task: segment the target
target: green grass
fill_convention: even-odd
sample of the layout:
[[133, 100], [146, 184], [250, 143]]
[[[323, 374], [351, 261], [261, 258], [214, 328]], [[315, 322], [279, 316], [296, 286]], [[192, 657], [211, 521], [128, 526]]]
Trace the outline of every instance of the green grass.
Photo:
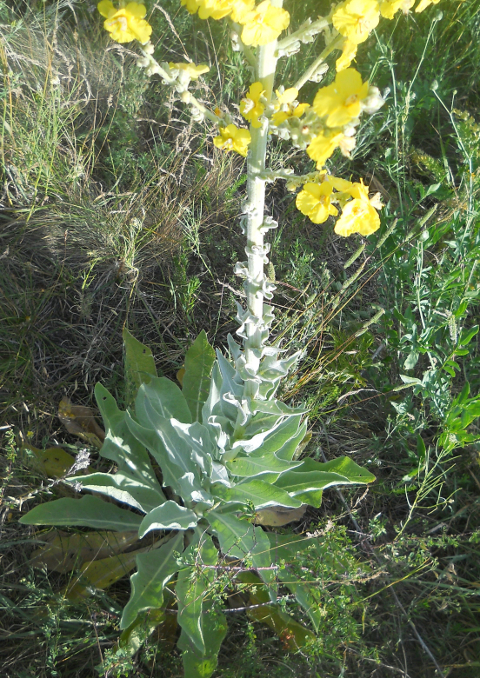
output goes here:
[[[478, 334], [464, 339], [479, 317], [479, 191], [480, 131], [477, 54], [480, 25], [478, 2], [446, 3], [384, 24], [358, 51], [358, 69], [381, 89], [389, 88], [386, 106], [359, 130], [362, 141], [351, 160], [334, 156], [332, 173], [369, 179], [385, 200], [381, 230], [369, 239], [339, 239], [328, 225], [315, 226], [292, 209], [292, 195], [277, 183], [269, 186], [268, 205], [282, 226], [272, 239], [272, 261], [277, 282], [275, 336], [287, 350], [305, 350], [300, 366], [284, 385], [284, 397], [310, 405], [312, 438], [307, 451], [320, 460], [347, 453], [374, 472], [378, 481], [366, 492], [326, 492], [321, 511], [310, 510], [296, 531], [316, 531], [345, 566], [343, 577], [334, 578], [324, 562], [302, 562], [315, 584], [326, 627], [308, 652], [290, 655], [270, 629], [232, 612], [217, 675], [233, 678], [260, 676], [410, 676], [462, 678], [477, 677], [480, 664], [479, 597], [480, 486], [478, 413], [480, 353]], [[132, 58], [109, 44], [97, 15], [82, 2], [0, 3], [2, 205], [0, 215], [0, 433], [3, 437], [2, 484], [1, 665], [8, 678], [119, 676], [177, 676], [180, 664], [167, 629], [153, 634], [136, 657], [123, 656], [117, 650], [119, 614], [129, 595], [128, 577], [78, 603], [68, 602], [62, 592], [73, 575], [33, 568], [28, 560], [35, 546], [31, 530], [18, 526], [18, 517], [38, 499], [60, 494], [62, 486], [33, 468], [21, 444], [22, 437], [39, 448], [62, 445], [75, 452], [87, 444], [65, 431], [56, 416], [58, 403], [65, 394], [76, 404], [91, 406], [93, 387], [99, 380], [123, 400], [122, 326], [152, 348], [159, 372], [174, 379], [188, 345], [203, 327], [216, 347], [225, 347], [227, 332], [233, 332], [237, 283], [231, 268], [244, 247], [236, 219], [241, 207], [245, 167], [242, 160], [215, 152], [205, 127], [190, 125], [187, 113], [168, 106], [160, 83], [149, 83]], [[234, 63], [222, 23], [193, 19], [173, 0], [151, 15], [158, 51], [167, 60], [180, 60], [183, 52], [169, 26], [171, 20], [194, 62], [208, 61], [213, 67], [197, 95], [222, 106], [238, 101], [250, 76], [245, 69], [222, 66]], [[280, 142], [272, 149], [273, 160], [309, 169], [304, 154], [293, 154]], [[319, 4], [291, 0], [289, 9], [300, 19]], [[296, 81], [298, 65], [285, 67], [286, 85]], [[287, 610], [303, 621], [301, 612], [285, 599]], [[305, 95], [310, 102], [317, 86], [310, 84]], [[467, 382], [471, 392], [457, 405]]]

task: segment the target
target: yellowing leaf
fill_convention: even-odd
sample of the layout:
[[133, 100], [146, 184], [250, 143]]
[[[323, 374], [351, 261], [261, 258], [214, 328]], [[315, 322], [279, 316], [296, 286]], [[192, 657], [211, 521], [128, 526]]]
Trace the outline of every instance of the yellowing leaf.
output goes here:
[[86, 563], [81, 567], [81, 572], [72, 582], [67, 588], [65, 592], [66, 596], [69, 600], [79, 600], [90, 595], [90, 588], [104, 589], [111, 585], [135, 568], [136, 564], [136, 556], [148, 550], [144, 548], [125, 554], [119, 554], [104, 559]]
[[65, 476], [68, 470], [72, 467], [75, 462], [75, 458], [70, 454], [59, 447], [52, 447], [45, 450], [42, 450], [29, 444], [25, 443], [23, 449], [31, 453], [35, 467], [46, 476], [52, 478], [61, 478]]
[[32, 552], [30, 560], [30, 564], [34, 566], [45, 566], [50, 570], [65, 573], [80, 567], [85, 563], [99, 559], [103, 559], [121, 552], [138, 540], [137, 532], [123, 532], [104, 531], [72, 534], [59, 530], [53, 530], [40, 540], [47, 544]]
[[301, 519], [306, 511], [307, 505], [305, 504], [297, 508], [290, 508], [279, 506], [274, 506], [258, 510], [255, 514], [254, 523], [258, 525], [271, 526], [279, 527]]

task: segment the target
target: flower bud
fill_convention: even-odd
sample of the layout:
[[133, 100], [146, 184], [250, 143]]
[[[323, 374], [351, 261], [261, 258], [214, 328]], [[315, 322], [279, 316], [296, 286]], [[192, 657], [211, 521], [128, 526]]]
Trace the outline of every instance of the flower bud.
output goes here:
[[385, 102], [378, 88], [370, 85], [367, 97], [361, 101], [361, 107], [363, 111], [370, 115], [376, 112], [383, 106]]

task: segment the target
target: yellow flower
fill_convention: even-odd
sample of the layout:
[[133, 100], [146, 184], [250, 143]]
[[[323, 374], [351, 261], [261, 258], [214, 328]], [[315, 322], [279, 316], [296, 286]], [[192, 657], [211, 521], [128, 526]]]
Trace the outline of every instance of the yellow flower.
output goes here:
[[198, 11], [199, 8], [202, 3], [202, 0], [181, 0], [181, 5], [186, 7], [189, 12], [189, 13], [194, 14]]
[[305, 184], [296, 199], [296, 205], [301, 213], [309, 217], [312, 222], [317, 224], [325, 222], [329, 216], [336, 216], [339, 211], [331, 204], [330, 197], [333, 190], [332, 185], [325, 181], [320, 184], [310, 182]]
[[431, 4], [438, 4], [439, 0], [421, 0], [417, 7], [415, 8], [415, 12], [418, 13], [422, 12]]
[[277, 39], [280, 33], [287, 28], [290, 22], [290, 15], [286, 10], [272, 6], [269, 0], [264, 0], [254, 9], [241, 17], [240, 22], [244, 27], [241, 35], [241, 39], [245, 45], [254, 46], [265, 45]]
[[337, 30], [352, 43], [359, 44], [367, 39], [371, 31], [378, 25], [380, 13], [377, 0], [347, 0], [337, 6], [332, 16], [332, 23]]
[[255, 0], [236, 0], [231, 13], [231, 17], [234, 22], [241, 23], [243, 18], [246, 13], [251, 12], [255, 5]]
[[275, 125], [279, 125], [286, 120], [293, 117], [300, 118], [304, 113], [310, 106], [309, 104], [305, 103], [297, 103], [293, 102], [293, 103], [287, 105], [285, 109], [277, 112], [272, 115], [272, 120]]
[[149, 40], [152, 32], [152, 28], [144, 18], [146, 14], [146, 9], [144, 5], [134, 2], [130, 2], [124, 7], [117, 10], [110, 0], [103, 0], [98, 4], [97, 8], [101, 15], [105, 17], [104, 28], [110, 33], [113, 40], [119, 43], [125, 43], [136, 40], [145, 45]]
[[240, 107], [240, 112], [245, 119], [251, 123], [252, 127], [256, 128], [260, 128], [263, 124], [259, 121], [259, 117], [264, 113], [265, 107], [263, 103], [260, 100], [265, 91], [261, 82], [256, 82], [251, 85], [246, 97], [241, 100]]
[[218, 148], [228, 151], [235, 151], [244, 157], [246, 157], [248, 150], [248, 146], [251, 141], [251, 136], [248, 130], [237, 128], [235, 125], [231, 124], [226, 127], [220, 127], [219, 129], [220, 135], [214, 138], [214, 145]]
[[326, 161], [340, 145], [345, 138], [346, 138], [342, 131], [336, 130], [330, 130], [325, 134], [323, 131], [315, 137], [307, 148], [307, 153], [309, 157], [317, 162], [317, 168], [319, 169], [324, 165]]
[[201, 0], [199, 3], [199, 9], [198, 14], [201, 19], [206, 19], [211, 18], [218, 20], [223, 18], [231, 13], [235, 0]]
[[380, 12], [382, 17], [386, 18], [390, 20], [393, 19], [396, 13], [400, 8], [406, 15], [409, 9], [415, 4], [415, 0], [380, 0]]
[[362, 183], [354, 183], [345, 191], [353, 197], [343, 208], [342, 214], [335, 226], [335, 232], [340, 235], [346, 237], [354, 233], [358, 233], [367, 236], [375, 232], [380, 226], [380, 218], [375, 207], [381, 208], [381, 204], [378, 198], [378, 194], [370, 201], [368, 194], [368, 188]]
[[192, 80], [196, 80], [201, 75], [209, 71], [210, 69], [207, 65], [203, 64], [198, 65], [198, 66], [192, 63], [176, 63], [170, 62], [168, 66], [172, 69], [177, 69], [181, 70], [186, 71]]
[[316, 94], [313, 105], [316, 114], [320, 117], [326, 117], [326, 124], [330, 127], [340, 127], [347, 124], [359, 116], [361, 109], [361, 100], [367, 97], [369, 87], [368, 82], [362, 83], [361, 75], [352, 67], [337, 73], [334, 83], [326, 87], [320, 89]]
[[347, 39], [344, 43], [342, 50], [342, 54], [336, 61], [336, 71], [339, 72], [349, 67], [352, 61], [355, 57], [357, 52], [357, 44], [354, 43]]

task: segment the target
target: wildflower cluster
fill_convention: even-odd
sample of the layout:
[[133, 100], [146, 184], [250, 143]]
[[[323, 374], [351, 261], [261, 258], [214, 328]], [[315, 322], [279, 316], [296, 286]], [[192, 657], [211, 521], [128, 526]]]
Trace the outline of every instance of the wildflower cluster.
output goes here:
[[[290, 15], [279, 2], [248, 0], [179, 0], [190, 14], [198, 14], [200, 19], [229, 20], [235, 47], [246, 50], [253, 48], [262, 49], [271, 45], [270, 59], [274, 69], [277, 58], [297, 53], [302, 43], [312, 42], [316, 34], [325, 32], [326, 54], [337, 49], [342, 51], [336, 62], [336, 76], [333, 82], [317, 91], [312, 104], [298, 101], [299, 91], [308, 79], [319, 82], [328, 69], [320, 56], [315, 67], [292, 88], [279, 87], [274, 93], [259, 73], [240, 102], [240, 114], [249, 125], [249, 129], [241, 128], [229, 111], [210, 111], [188, 91], [190, 83], [209, 70], [208, 65], [187, 63], [159, 63], [153, 58], [154, 47], [149, 41], [151, 28], [145, 20], [146, 10], [142, 4], [121, 2], [117, 10], [109, 0], [102, 0], [97, 7], [106, 20], [104, 25], [116, 42], [126, 42], [136, 39], [143, 44], [143, 55], [138, 61], [138, 65], [147, 69], [147, 75], [159, 74], [167, 85], [171, 86], [190, 107], [195, 119], [208, 118], [217, 125], [218, 131], [213, 144], [221, 150], [248, 157], [254, 130], [261, 135], [276, 135], [304, 151], [316, 164], [317, 172], [289, 182], [288, 187], [301, 190], [296, 201], [298, 209], [316, 223], [323, 223], [330, 216], [339, 216], [333, 201], [343, 210], [334, 231], [345, 236], [357, 232], [367, 236], [379, 228], [380, 221], [377, 211], [382, 206], [378, 198], [369, 199], [368, 190], [362, 182], [348, 182], [348, 187], [339, 188], [340, 179], [329, 176], [323, 168], [337, 149], [348, 158], [356, 144], [355, 135], [362, 113], [373, 114], [385, 103], [378, 89], [363, 81], [361, 75], [351, 65], [359, 45], [367, 39], [381, 18], [393, 19], [398, 11], [408, 12], [417, 0], [345, 0], [334, 6], [329, 16], [312, 21], [308, 20], [289, 36], [280, 40], [280, 35], [290, 24]], [[421, 12], [430, 4], [435, 4], [440, 0], [421, 0], [414, 11]]]

